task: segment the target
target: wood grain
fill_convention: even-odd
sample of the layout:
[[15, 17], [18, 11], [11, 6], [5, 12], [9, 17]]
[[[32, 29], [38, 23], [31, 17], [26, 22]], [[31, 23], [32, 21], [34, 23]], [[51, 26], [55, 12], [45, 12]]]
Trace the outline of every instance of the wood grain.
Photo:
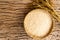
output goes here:
[[23, 21], [25, 16], [29, 10], [31, 10], [28, 6], [28, 4], [32, 3], [31, 2], [27, 0], [26, 1], [20, 0], [0, 0], [0, 40], [23, 40], [24, 38], [24, 40], [29, 38], [30, 39], [32, 38], [27, 37], [27, 35], [24, 30], [23, 25]]
[[[29, 11], [33, 9], [29, 6], [28, 5], [33, 2], [31, 0], [0, 0], [0, 40], [34, 40], [28, 36], [25, 31], [25, 33], [24, 26], [23, 25], [24, 18]], [[52, 33], [50, 35], [42, 40], [60, 40], [60, 27], [59, 26], [60, 26], [60, 24], [58, 22], [55, 24], [56, 26], [55, 25], [53, 30]], [[59, 12], [60, 13], [60, 12]], [[58, 27], [57, 27], [58, 26]]]

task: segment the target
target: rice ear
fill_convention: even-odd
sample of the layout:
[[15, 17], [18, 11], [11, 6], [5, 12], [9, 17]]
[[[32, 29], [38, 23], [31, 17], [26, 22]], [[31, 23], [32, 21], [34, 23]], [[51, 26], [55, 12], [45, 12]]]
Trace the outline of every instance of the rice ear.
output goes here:
[[60, 15], [57, 14], [57, 13], [52, 6], [53, 6], [53, 2], [52, 4], [51, 0], [33, 0], [33, 2], [37, 3], [34, 5], [37, 5], [33, 7], [36, 8], [41, 8], [46, 10], [49, 11], [53, 18], [55, 18], [59, 23], [60, 21]]

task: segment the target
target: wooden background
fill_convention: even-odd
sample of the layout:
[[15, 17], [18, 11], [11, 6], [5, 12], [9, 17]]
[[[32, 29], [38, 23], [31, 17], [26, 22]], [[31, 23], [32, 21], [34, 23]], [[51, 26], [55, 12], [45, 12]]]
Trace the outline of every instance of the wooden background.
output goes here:
[[[25, 15], [31, 10], [33, 9], [27, 5], [31, 4], [29, 3], [33, 3], [32, 2], [31, 0], [0, 0], [0, 40], [33, 40], [33, 39], [29, 37], [26, 33], [24, 29], [23, 23]], [[54, 26], [53, 30], [49, 36], [41, 40], [60, 40], [60, 26], [59, 28], [60, 24], [59, 22], [55, 22], [55, 26]], [[60, 8], [59, 10], [60, 5], [59, 7], [60, 4], [56, 4], [56, 0], [52, 0], [54, 3], [55, 1], [54, 8], [58, 13], [59, 15], [60, 11], [59, 12]], [[59, 3], [59, 0], [58, 1]]]

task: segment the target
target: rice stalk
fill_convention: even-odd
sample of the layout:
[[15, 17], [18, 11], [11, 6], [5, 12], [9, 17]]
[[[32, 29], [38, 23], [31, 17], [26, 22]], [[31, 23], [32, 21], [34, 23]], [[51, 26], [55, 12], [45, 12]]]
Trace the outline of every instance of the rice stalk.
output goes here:
[[53, 17], [53, 18], [58, 19], [56, 20], [60, 22], [60, 17], [57, 13], [52, 6], [53, 4], [52, 5], [51, 0], [33, 0], [33, 4], [37, 5], [33, 7], [37, 8], [41, 8], [49, 11], [50, 13]]

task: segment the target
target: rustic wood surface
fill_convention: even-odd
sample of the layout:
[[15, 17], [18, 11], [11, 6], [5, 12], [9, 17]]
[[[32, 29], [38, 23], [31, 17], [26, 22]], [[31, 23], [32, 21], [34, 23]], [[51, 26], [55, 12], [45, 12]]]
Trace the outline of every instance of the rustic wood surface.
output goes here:
[[[29, 37], [26, 33], [24, 29], [23, 23], [25, 15], [31, 10], [33, 9], [27, 5], [31, 4], [29, 3], [33, 3], [32, 2], [31, 0], [0, 0], [0, 40], [33, 40], [33, 39]], [[44, 40], [60, 40], [60, 26], [59, 28], [60, 24], [59, 22], [55, 22], [55, 26], [54, 26], [53, 30], [49, 36], [43, 39]], [[59, 13], [60, 13], [59, 9], [58, 12]], [[56, 6], [55, 9], [56, 11]], [[55, 1], [56, 1], [57, 0], [55, 0]], [[57, 9], [58, 9], [58, 8], [57, 7]]]

